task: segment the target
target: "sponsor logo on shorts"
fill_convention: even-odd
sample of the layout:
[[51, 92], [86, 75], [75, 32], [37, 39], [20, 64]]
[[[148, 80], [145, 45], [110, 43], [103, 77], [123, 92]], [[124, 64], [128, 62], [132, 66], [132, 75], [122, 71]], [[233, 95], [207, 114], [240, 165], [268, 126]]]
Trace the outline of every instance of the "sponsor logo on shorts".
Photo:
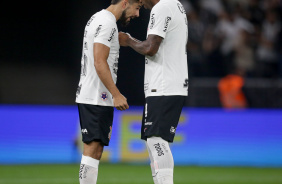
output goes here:
[[149, 126], [153, 124], [153, 122], [147, 122], [144, 124]]
[[170, 132], [171, 134], [175, 134], [176, 130], [176, 128], [172, 126], [171, 125]]
[[101, 95], [102, 100], [105, 101], [108, 99], [108, 96], [106, 92], [103, 92]]
[[81, 132], [83, 134], [88, 134], [88, 133], [87, 129], [82, 129]]
[[112, 126], [108, 127], [110, 128], [110, 131], [108, 135], [109, 141], [111, 139], [112, 131]]
[[160, 156], [164, 155], [164, 153], [159, 143], [155, 144], [154, 145], [154, 146], [158, 154], [158, 156]]

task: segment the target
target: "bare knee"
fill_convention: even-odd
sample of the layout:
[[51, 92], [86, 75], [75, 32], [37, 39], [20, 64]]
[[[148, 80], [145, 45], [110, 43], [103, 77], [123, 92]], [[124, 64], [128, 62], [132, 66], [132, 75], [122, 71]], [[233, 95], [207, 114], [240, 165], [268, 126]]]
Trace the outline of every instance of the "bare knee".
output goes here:
[[100, 160], [102, 156], [104, 145], [100, 142], [94, 141], [90, 143], [84, 143], [83, 155], [86, 156], [88, 156], [98, 160]]

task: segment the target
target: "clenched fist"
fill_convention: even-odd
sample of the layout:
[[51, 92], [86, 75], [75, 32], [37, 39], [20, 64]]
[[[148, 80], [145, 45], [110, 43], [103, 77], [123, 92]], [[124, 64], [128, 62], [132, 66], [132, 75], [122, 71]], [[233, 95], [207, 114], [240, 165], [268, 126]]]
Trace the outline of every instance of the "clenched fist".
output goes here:
[[119, 32], [119, 42], [120, 46], [124, 46], [125, 47], [130, 46], [128, 45], [129, 39], [131, 39], [131, 37], [129, 33]]
[[117, 110], [121, 110], [121, 111], [125, 110], [129, 108], [129, 106], [127, 102], [127, 100], [122, 94], [118, 94], [118, 95], [113, 97], [114, 107], [116, 107]]

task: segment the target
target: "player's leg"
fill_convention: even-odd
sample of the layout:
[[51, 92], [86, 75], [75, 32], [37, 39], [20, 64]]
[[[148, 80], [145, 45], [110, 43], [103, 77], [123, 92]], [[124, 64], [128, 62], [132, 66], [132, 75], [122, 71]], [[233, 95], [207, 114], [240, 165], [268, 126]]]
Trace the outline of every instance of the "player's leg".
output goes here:
[[150, 162], [151, 170], [154, 183], [155, 184], [159, 184], [156, 176], [156, 170], [155, 165], [156, 165], [154, 160], [153, 157], [153, 156], [149, 148], [147, 141], [145, 141], [147, 149], [149, 154]]
[[79, 174], [79, 178], [80, 184], [95, 184], [97, 183], [98, 171], [99, 162], [101, 158], [103, 151], [104, 145], [100, 142], [92, 141], [94, 142], [92, 142], [88, 144], [84, 143], [84, 148], [82, 157], [81, 162]]
[[157, 97], [147, 97], [143, 115], [141, 137], [143, 140], [147, 140], [147, 146], [149, 154], [151, 154], [151, 163], [155, 163], [152, 168], [152, 173], [155, 172], [158, 180], [158, 184], [173, 184], [173, 175], [174, 163], [173, 158], [168, 142], [173, 142], [176, 130], [180, 116], [185, 100], [185, 96], [161, 96]]
[[[163, 124], [162, 117], [163, 115], [164, 99], [159, 97], [150, 97], [146, 99], [146, 103], [144, 107], [143, 115], [142, 124], [141, 138], [146, 140], [146, 144], [150, 158], [151, 163], [150, 164], [152, 172], [153, 179], [155, 184], [173, 184], [173, 159], [167, 142], [162, 139], [158, 137], [151, 137], [156, 135], [159, 136], [162, 134], [162, 130], [160, 128], [160, 123]], [[162, 147], [166, 147], [166, 151], [165, 153]], [[162, 152], [163, 152], [160, 156], [159, 154]]]
[[104, 146], [108, 146], [109, 144], [111, 134], [113, 118], [113, 107], [102, 106], [98, 106], [85, 104], [78, 104], [79, 113], [81, 129], [82, 136], [82, 140], [84, 143], [84, 147], [83, 152], [79, 174], [79, 178], [80, 184], [96, 184], [98, 175], [98, 170], [99, 162], [101, 158], [103, 151]]
[[151, 138], [147, 138], [147, 144], [149, 153], [151, 153], [152, 158], [154, 166], [153, 166], [155, 173], [155, 177], [157, 178], [153, 181], [155, 182], [156, 179], [158, 184], [173, 184], [173, 176], [174, 162], [173, 158], [168, 142], [163, 139], [160, 137], [149, 137]]
[[[151, 170], [154, 183], [155, 184], [159, 184], [157, 180], [155, 169], [155, 164], [154, 160], [152, 156], [152, 154], [149, 148], [146, 139], [147, 141], [147, 138], [145, 134], [147, 129], [147, 126], [145, 124], [147, 121], [148, 116], [147, 115], [147, 105], [149, 104], [145, 103], [143, 111], [142, 125], [141, 130], [141, 139], [145, 140], [145, 143], [149, 154]], [[147, 102], [147, 99], [146, 100]]]

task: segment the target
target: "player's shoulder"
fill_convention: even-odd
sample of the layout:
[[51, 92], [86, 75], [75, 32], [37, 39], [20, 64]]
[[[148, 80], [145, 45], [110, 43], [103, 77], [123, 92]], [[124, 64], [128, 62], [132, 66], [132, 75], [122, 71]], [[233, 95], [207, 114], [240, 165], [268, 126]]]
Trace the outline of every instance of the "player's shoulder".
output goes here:
[[152, 11], [157, 12], [166, 12], [170, 11], [169, 12], [173, 11], [173, 7], [175, 6], [178, 1], [176, 0], [162, 0], [158, 2], [152, 9]]
[[115, 27], [116, 25], [116, 20], [113, 14], [108, 11], [103, 9], [103, 10], [100, 11], [93, 15], [95, 18], [95, 20], [96, 22], [105, 26]]
[[168, 3], [166, 0], [161, 0], [163, 1], [159, 1], [152, 9], [152, 11], [166, 11], [166, 9], [167, 9], [169, 4]]

